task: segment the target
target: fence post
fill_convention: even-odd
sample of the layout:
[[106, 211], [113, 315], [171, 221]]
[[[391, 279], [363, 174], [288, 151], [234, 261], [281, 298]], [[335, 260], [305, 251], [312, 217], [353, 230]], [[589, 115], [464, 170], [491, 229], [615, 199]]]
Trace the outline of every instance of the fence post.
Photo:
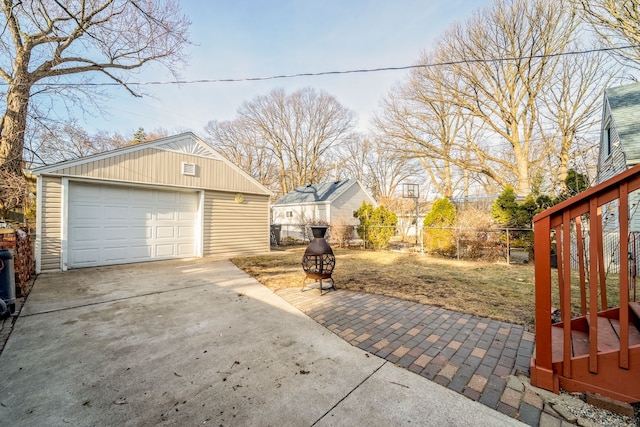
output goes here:
[[363, 249], [367, 250], [366, 249], [367, 233], [366, 225], [363, 225], [363, 244]]
[[510, 265], [510, 243], [509, 228], [507, 228], [506, 231], [507, 235], [506, 240], [506, 260], [508, 265]]

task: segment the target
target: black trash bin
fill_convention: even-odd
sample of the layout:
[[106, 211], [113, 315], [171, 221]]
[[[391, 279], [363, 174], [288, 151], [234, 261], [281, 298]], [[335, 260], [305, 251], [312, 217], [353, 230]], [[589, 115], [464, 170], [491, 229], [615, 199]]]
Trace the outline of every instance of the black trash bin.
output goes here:
[[[0, 315], [5, 316], [14, 312], [16, 303], [15, 286], [14, 259], [13, 251], [6, 249], [0, 249], [0, 298], [4, 304], [0, 304]], [[7, 309], [3, 309], [5, 305]]]
[[275, 239], [275, 243], [276, 245], [280, 245], [281, 239], [281, 224], [272, 224], [271, 227], [271, 232]]

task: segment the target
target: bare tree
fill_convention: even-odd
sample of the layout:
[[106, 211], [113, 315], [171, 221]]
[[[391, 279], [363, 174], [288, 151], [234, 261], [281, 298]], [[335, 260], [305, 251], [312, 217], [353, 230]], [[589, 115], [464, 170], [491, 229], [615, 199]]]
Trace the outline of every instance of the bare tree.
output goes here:
[[[384, 100], [382, 115], [375, 120], [378, 130], [387, 137], [389, 146], [396, 152], [403, 156], [418, 159], [438, 193], [447, 198], [452, 198], [461, 178], [463, 169], [468, 170], [471, 166], [469, 160], [469, 152], [473, 128], [470, 116], [452, 102], [446, 92], [447, 88], [441, 84], [445, 79], [442, 68], [424, 68], [414, 70], [407, 82], [394, 88]], [[422, 59], [425, 63], [431, 59], [426, 53]]]
[[620, 56], [630, 59], [636, 63], [640, 63], [640, 3], [636, 0], [572, 0], [572, 2], [582, 10], [586, 19], [609, 46], [616, 48], [621, 47], [621, 43], [631, 46], [631, 48], [615, 52]]
[[353, 126], [353, 113], [342, 105], [332, 96], [323, 92], [318, 92], [311, 88], [305, 88], [287, 95], [283, 89], [276, 89], [264, 96], [259, 96], [249, 102], [244, 103], [237, 111], [242, 124], [257, 134], [278, 164], [279, 179], [279, 189], [283, 194], [300, 185], [322, 181], [330, 175], [331, 164], [334, 159], [331, 151], [340, 142], [350, 134]]
[[[585, 144], [585, 135], [594, 131], [599, 131], [599, 114], [601, 110], [602, 96], [610, 81], [621, 68], [602, 52], [595, 52], [583, 55], [561, 57], [549, 86], [541, 98], [543, 102], [540, 116], [541, 128], [540, 137], [545, 148], [538, 150], [540, 156], [533, 161], [547, 166], [547, 173], [551, 179], [551, 187], [561, 190], [571, 163], [589, 153], [591, 144]], [[577, 43], [572, 50], [579, 50]]]
[[6, 105], [0, 125], [0, 169], [20, 176], [25, 135], [31, 98], [37, 95], [54, 95], [61, 90], [84, 89], [69, 85], [73, 76], [86, 79], [98, 75], [125, 88], [132, 95], [141, 96], [127, 81], [127, 73], [151, 62], [161, 63], [173, 72], [182, 58], [182, 50], [187, 42], [188, 19], [180, 13], [178, 0], [44, 0], [22, 1], [2, 0], [2, 31], [0, 35], [0, 76], [6, 83]]
[[342, 146], [339, 155], [348, 175], [361, 181], [378, 201], [384, 204], [396, 198], [402, 183], [407, 181], [416, 182], [424, 180], [423, 172], [418, 161], [405, 153], [396, 150], [382, 137], [358, 135]]
[[342, 178], [346, 177], [356, 179], [362, 183], [366, 187], [371, 191], [371, 186], [369, 180], [370, 171], [368, 170], [369, 156], [373, 146], [371, 139], [366, 137], [360, 133], [352, 133], [349, 138], [346, 138], [340, 146], [338, 155], [339, 163], [337, 178]]
[[565, 0], [499, 0], [493, 5], [478, 12], [463, 25], [457, 24], [447, 31], [441, 40], [441, 51], [453, 63], [448, 69], [447, 92], [452, 102], [486, 125], [495, 135], [493, 144], [505, 151], [494, 150], [498, 155], [482, 150], [477, 152], [480, 162], [496, 162], [508, 170], [506, 178], [514, 184], [518, 194], [529, 194], [531, 186], [530, 170], [539, 166], [535, 159], [538, 147], [534, 144], [538, 123], [540, 98], [548, 88], [558, 62], [556, 55], [563, 52], [572, 40], [578, 21]]
[[279, 190], [278, 185], [279, 181], [278, 164], [271, 151], [258, 132], [241, 119], [223, 122], [211, 121], [205, 126], [206, 140], [219, 152], [266, 187], [275, 191]]
[[0, 170], [0, 219], [6, 219], [9, 211], [13, 211], [17, 208], [22, 207], [29, 193], [27, 181], [22, 175], [16, 175], [6, 171]]
[[27, 164], [32, 165], [46, 165], [68, 160], [76, 159], [128, 146], [151, 141], [164, 137], [170, 134], [164, 129], [160, 128], [148, 133], [141, 128], [132, 135], [128, 137], [116, 132], [99, 131], [95, 134], [91, 134], [79, 125], [77, 119], [71, 119], [63, 122], [47, 122], [46, 126], [42, 123], [25, 137], [24, 157]]

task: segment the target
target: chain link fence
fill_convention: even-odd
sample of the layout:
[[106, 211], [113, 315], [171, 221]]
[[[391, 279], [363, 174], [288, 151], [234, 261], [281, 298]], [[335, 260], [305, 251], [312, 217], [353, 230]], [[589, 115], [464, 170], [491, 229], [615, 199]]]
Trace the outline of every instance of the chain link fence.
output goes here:
[[[418, 235], [404, 235], [398, 227], [384, 227], [380, 226], [368, 227], [341, 224], [329, 226], [326, 238], [333, 246], [367, 249], [388, 250], [401, 252], [428, 253], [460, 259], [502, 260], [509, 263], [527, 263], [533, 260], [533, 230], [529, 228], [489, 228], [447, 227], [429, 227], [418, 229]], [[310, 224], [274, 224], [272, 228], [272, 244], [285, 246], [308, 244], [311, 240]]]

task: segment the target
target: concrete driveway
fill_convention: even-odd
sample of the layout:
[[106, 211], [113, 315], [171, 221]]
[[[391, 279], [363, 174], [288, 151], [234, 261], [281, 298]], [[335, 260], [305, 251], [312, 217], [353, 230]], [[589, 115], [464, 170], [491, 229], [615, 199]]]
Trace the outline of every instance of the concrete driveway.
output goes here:
[[431, 425], [443, 426], [520, 425], [517, 421], [352, 346], [313, 321], [228, 262], [204, 258], [76, 270], [39, 276], [0, 358], [0, 424], [18, 426], [160, 425], [275, 426]]

